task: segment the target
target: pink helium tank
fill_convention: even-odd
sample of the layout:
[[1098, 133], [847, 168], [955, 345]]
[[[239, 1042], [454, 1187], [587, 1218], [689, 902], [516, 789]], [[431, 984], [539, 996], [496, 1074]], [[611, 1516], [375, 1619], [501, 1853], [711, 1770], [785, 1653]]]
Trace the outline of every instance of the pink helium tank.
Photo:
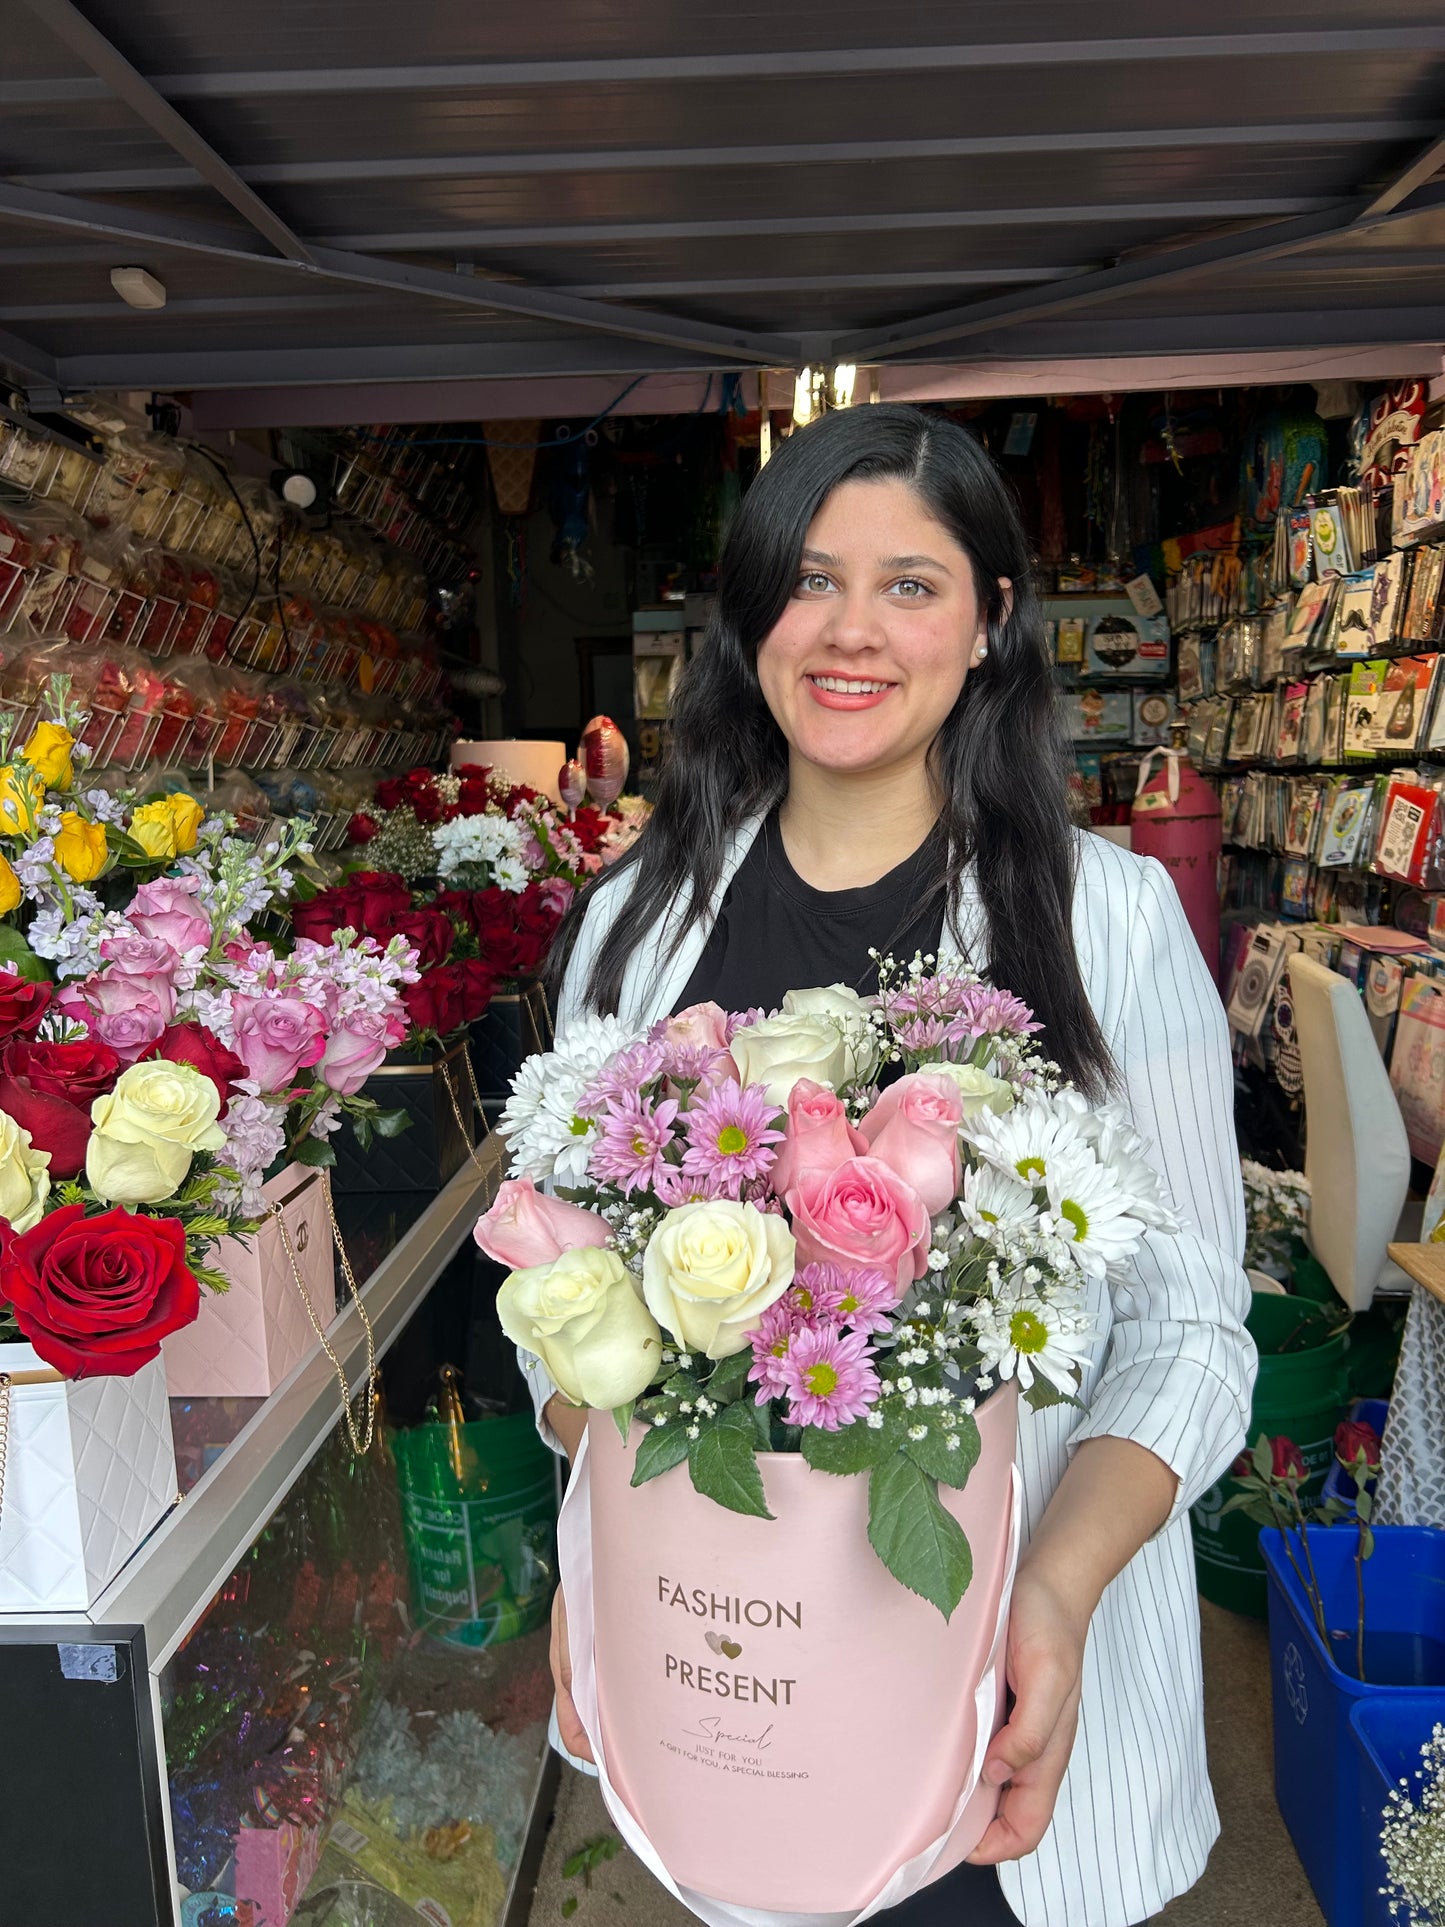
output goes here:
[[981, 1456], [962, 1492], [940, 1486], [940, 1498], [969, 1536], [974, 1578], [950, 1620], [894, 1580], [867, 1542], [868, 1479], [814, 1472], [798, 1454], [759, 1455], [772, 1521], [736, 1514], [697, 1494], [683, 1465], [634, 1490], [629, 1483], [639, 1428], [624, 1449], [610, 1415], [594, 1413], [559, 1528], [562, 1581], [568, 1604], [575, 1700], [600, 1768], [603, 1796], [627, 1844], [702, 1921], [725, 1927], [746, 1907], [752, 1927], [829, 1914], [838, 1927], [896, 1903], [956, 1866], [979, 1840], [996, 1809], [999, 1792], [978, 1782], [985, 1750], [1004, 1713], [1004, 1632], [1017, 1548], [1017, 1391], [1005, 1386], [980, 1409]]
[[[1157, 858], [1169, 871], [1211, 977], [1218, 982], [1220, 951], [1219, 861], [1221, 850], [1221, 809], [1217, 794], [1181, 755], [1171, 752], [1154, 752], [1141, 763], [1139, 786], [1131, 813], [1131, 847], [1136, 854]], [[1148, 773], [1154, 754], [1164, 754], [1166, 766], [1151, 778]]]

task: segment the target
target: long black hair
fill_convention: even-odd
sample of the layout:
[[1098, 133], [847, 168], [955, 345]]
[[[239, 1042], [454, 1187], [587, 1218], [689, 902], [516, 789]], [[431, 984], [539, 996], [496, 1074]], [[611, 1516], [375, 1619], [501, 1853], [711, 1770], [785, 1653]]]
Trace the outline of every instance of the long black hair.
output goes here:
[[[637, 870], [631, 894], [598, 950], [584, 994], [588, 1008], [616, 1011], [627, 961], [655, 932], [680, 892], [688, 891], [688, 915], [674, 934], [670, 955], [713, 902], [732, 832], [786, 796], [789, 751], [759, 687], [756, 654], [794, 593], [807, 530], [828, 495], [844, 481], [893, 478], [905, 482], [969, 556], [987, 620], [989, 657], [971, 671], [929, 751], [943, 831], [931, 894], [951, 901], [971, 862], [988, 927], [986, 964], [993, 980], [1030, 1003], [1043, 1024], [1046, 1050], [1080, 1087], [1096, 1095], [1112, 1077], [1108, 1050], [1087, 998], [1073, 945], [1071, 909], [1077, 848], [1067, 809], [1068, 744], [1062, 732], [1027, 542], [1011, 493], [985, 449], [960, 425], [910, 406], [879, 404], [835, 412], [790, 437], [754, 481], [734, 519], [720, 564], [715, 609], [701, 648], [682, 678], [674, 705], [670, 746], [652, 819], [631, 853], [599, 881], [606, 888], [625, 866]], [[554, 982], [560, 982], [586, 906], [576, 901], [553, 956]], [[1001, 577], [1013, 582], [1011, 606], [999, 586]]]

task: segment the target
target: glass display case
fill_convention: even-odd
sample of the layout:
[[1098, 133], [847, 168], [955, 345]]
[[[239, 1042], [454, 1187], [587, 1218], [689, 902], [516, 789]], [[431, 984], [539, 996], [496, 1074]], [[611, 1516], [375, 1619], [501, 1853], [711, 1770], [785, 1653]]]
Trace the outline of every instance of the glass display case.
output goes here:
[[[312, 1349], [269, 1398], [173, 1399], [178, 1501], [87, 1614], [0, 1620], [0, 1927], [511, 1927], [525, 1916], [555, 1775], [545, 1735], [551, 1698], [546, 1625], [555, 1576], [556, 1463], [537, 1438], [525, 1389], [491, 1310], [499, 1274], [476, 1250], [470, 1232], [502, 1173], [495, 1140], [439, 1191], [336, 1199], [380, 1361], [374, 1394], [366, 1398], [367, 1331], [353, 1303]], [[338, 1368], [361, 1394], [343, 1423]]]

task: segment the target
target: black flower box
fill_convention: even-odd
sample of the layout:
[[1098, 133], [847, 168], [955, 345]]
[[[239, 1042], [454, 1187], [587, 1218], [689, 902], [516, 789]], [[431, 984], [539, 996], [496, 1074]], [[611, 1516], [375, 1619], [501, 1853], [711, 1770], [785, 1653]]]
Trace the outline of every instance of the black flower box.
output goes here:
[[389, 1062], [368, 1079], [362, 1091], [385, 1111], [406, 1111], [410, 1125], [390, 1138], [377, 1133], [363, 1152], [346, 1123], [329, 1140], [337, 1155], [331, 1183], [338, 1196], [364, 1193], [437, 1192], [463, 1164], [477, 1140], [478, 1120], [465, 1060], [467, 1041], [463, 1038], [443, 1048], [434, 1045], [423, 1060]]
[[528, 1055], [551, 1048], [552, 1028], [545, 995], [539, 982], [529, 982], [514, 991], [495, 994], [485, 1013], [471, 1025], [471, 1055], [477, 1094], [488, 1124], [493, 1126], [508, 1097], [513, 1079]]

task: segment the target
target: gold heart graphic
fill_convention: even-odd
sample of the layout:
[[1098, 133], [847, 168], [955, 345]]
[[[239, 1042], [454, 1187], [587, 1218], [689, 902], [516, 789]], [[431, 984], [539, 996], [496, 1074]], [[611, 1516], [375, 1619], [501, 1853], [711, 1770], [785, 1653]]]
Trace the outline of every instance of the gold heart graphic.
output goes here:
[[730, 1659], [735, 1659], [740, 1656], [742, 1649], [740, 1644], [724, 1637], [720, 1642], [722, 1654]]
[[720, 1635], [714, 1631], [708, 1631], [705, 1636], [709, 1648], [716, 1654], [721, 1654], [723, 1643]]

